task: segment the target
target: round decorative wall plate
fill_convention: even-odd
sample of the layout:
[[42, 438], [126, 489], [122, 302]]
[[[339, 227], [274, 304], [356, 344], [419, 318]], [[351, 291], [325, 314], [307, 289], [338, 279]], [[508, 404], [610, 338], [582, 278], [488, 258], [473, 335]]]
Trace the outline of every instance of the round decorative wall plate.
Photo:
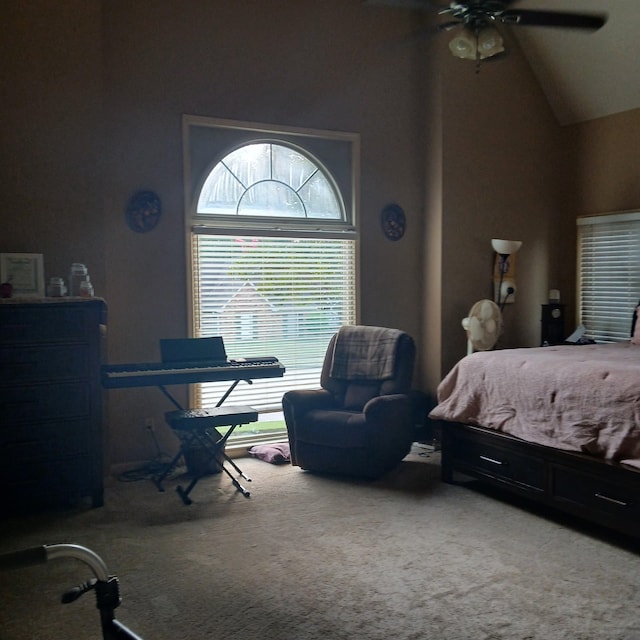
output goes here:
[[130, 229], [136, 232], [143, 233], [153, 230], [158, 224], [161, 213], [161, 202], [159, 196], [155, 193], [151, 191], [137, 191], [129, 200], [125, 213], [126, 222]]
[[405, 233], [406, 225], [406, 217], [402, 208], [396, 204], [389, 204], [382, 209], [381, 216], [381, 226], [384, 234], [389, 240], [396, 241], [401, 239]]

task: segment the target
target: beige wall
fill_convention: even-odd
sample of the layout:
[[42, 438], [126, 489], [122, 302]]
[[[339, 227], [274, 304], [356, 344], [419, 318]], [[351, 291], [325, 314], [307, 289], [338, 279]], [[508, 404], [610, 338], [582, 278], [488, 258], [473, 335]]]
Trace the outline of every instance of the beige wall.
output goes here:
[[506, 305], [503, 315], [504, 328], [500, 343], [503, 347], [537, 346], [540, 339], [540, 304], [547, 302], [549, 288], [558, 288], [568, 294], [572, 283], [560, 274], [556, 253], [564, 239], [555, 233], [558, 219], [573, 215], [566, 201], [568, 158], [561, 143], [562, 132], [526, 63], [514, 43], [509, 43], [512, 54], [502, 61], [484, 63], [477, 74], [473, 64], [465, 64], [450, 56], [443, 58], [443, 147], [442, 322], [442, 370], [447, 371], [466, 351], [466, 339], [459, 324], [475, 300], [492, 296], [492, 238], [521, 240], [523, 245], [516, 257], [516, 303]]
[[[109, 304], [109, 359], [112, 363], [156, 360], [159, 339], [187, 334], [181, 120], [183, 114], [360, 133], [361, 141], [361, 322], [404, 328], [416, 337], [421, 358], [416, 385], [432, 393], [442, 375], [467, 349], [460, 321], [475, 300], [491, 295], [491, 238], [497, 236], [524, 240], [518, 259], [518, 298], [506, 312], [505, 345], [533, 346], [539, 340], [539, 309], [550, 286], [571, 292], [576, 274], [563, 258], [574, 250], [575, 193], [595, 168], [586, 162], [570, 174], [574, 150], [584, 153], [583, 128], [563, 130], [556, 123], [519, 50], [474, 74], [474, 66], [445, 55], [443, 41], [407, 45], [402, 38], [415, 27], [411, 13], [368, 6], [357, 0], [214, 1], [210, 0], [67, 0], [53, 4], [45, 0], [4, 6], [0, 42], [4, 63], [0, 109], [3, 143], [0, 147], [0, 201], [4, 231], [0, 236], [0, 251], [44, 252], [46, 275], [65, 275], [72, 260], [88, 263], [97, 290]], [[171, 407], [156, 388], [108, 391], [108, 462], [143, 460], [154, 454], [143, 420], [150, 415], [162, 426], [162, 413]], [[155, 189], [163, 200], [163, 216], [155, 231], [145, 234], [133, 233], [124, 224], [124, 209], [131, 194], [138, 189]], [[408, 216], [407, 234], [401, 242], [388, 242], [379, 231], [379, 212], [388, 201], [402, 204]], [[161, 445], [172, 446], [172, 435], [160, 427]]]
[[636, 210], [640, 207], [640, 181], [637, 170], [640, 166], [640, 109], [626, 112], [572, 126], [568, 132], [573, 147], [572, 154], [575, 159], [573, 180], [582, 186], [576, 193], [577, 201], [576, 210], [578, 214], [588, 214], [619, 211]]
[[59, 275], [67, 280], [71, 262], [87, 262], [98, 291], [104, 290], [103, 160], [102, 153], [102, 64], [100, 4], [98, 0], [53, 3], [45, 1], [3, 3], [0, 24], [0, 58], [3, 64], [0, 79], [0, 125], [1, 129], [0, 158], [0, 251], [44, 253], [46, 276]]

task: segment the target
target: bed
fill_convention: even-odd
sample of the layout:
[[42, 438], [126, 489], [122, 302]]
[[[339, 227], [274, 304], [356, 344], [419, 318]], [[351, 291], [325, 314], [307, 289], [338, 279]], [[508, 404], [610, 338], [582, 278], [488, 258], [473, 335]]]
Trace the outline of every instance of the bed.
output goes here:
[[640, 338], [627, 342], [609, 344], [571, 345], [478, 352], [462, 358], [438, 386], [438, 404], [430, 413], [430, 418], [440, 422], [442, 451], [442, 478], [452, 484], [460, 473], [634, 537], [640, 538]]

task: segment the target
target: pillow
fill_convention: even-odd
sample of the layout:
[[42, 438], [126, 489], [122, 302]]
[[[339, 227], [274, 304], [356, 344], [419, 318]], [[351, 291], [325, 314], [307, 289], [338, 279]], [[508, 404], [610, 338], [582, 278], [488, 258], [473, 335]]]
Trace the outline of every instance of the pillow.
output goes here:
[[248, 451], [249, 454], [260, 459], [273, 464], [282, 464], [290, 462], [290, 447], [288, 443], [275, 443], [271, 444], [253, 445]]
[[631, 343], [636, 345], [640, 345], [640, 322], [637, 321], [638, 314], [640, 309], [640, 306], [636, 308], [634, 315], [634, 326], [633, 333], [631, 339]]

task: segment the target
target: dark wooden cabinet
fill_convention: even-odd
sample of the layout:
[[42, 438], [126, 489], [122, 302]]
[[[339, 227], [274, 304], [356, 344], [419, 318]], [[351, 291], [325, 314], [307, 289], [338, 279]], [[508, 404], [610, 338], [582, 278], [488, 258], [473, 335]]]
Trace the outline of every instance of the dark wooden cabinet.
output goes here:
[[0, 301], [0, 508], [3, 512], [66, 504], [76, 504], [89, 498], [92, 506], [101, 506], [103, 502], [102, 437], [102, 392], [100, 378], [101, 353], [106, 323], [106, 305], [101, 299], [47, 298], [30, 301], [9, 299]]

